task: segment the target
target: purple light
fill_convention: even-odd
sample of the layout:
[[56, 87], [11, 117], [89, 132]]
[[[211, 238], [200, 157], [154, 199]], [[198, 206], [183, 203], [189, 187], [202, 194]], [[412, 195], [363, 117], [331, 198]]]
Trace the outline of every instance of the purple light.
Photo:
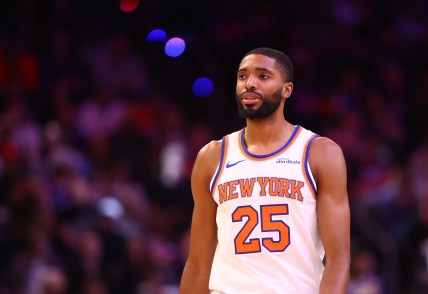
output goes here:
[[185, 42], [183, 39], [176, 37], [174, 37], [167, 41], [167, 42], [165, 46], [165, 54], [171, 57], [177, 57], [181, 55], [184, 52], [185, 48]]

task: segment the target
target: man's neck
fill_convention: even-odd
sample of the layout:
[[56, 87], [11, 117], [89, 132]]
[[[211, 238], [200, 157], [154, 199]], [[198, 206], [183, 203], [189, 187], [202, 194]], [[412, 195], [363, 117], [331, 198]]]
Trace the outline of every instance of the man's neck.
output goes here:
[[249, 151], [256, 154], [265, 154], [274, 151], [283, 146], [284, 143], [289, 139], [292, 134], [294, 130], [294, 126], [285, 120], [283, 116], [278, 118], [272, 117], [267, 119], [261, 120], [253, 120], [247, 119], [247, 127], [245, 133], [245, 138], [246, 145]]

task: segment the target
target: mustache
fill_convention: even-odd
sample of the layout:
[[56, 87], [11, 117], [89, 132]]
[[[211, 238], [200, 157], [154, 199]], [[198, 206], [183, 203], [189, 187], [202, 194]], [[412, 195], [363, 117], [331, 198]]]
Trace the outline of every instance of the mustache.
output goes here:
[[251, 94], [256, 95], [263, 99], [263, 95], [255, 91], [251, 90], [247, 90], [245, 91], [240, 93], [239, 96], [241, 99], [243, 95], [247, 94]]

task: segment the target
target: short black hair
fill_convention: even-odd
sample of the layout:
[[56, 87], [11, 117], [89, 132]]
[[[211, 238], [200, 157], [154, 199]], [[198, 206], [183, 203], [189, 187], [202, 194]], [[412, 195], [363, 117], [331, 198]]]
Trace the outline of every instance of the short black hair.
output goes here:
[[261, 54], [266, 56], [275, 60], [275, 63], [279, 68], [282, 72], [284, 77], [283, 78], [284, 82], [293, 82], [293, 64], [291, 60], [286, 54], [281, 51], [274, 49], [266, 47], [260, 47], [252, 50], [245, 54], [242, 59], [249, 55], [254, 54]]

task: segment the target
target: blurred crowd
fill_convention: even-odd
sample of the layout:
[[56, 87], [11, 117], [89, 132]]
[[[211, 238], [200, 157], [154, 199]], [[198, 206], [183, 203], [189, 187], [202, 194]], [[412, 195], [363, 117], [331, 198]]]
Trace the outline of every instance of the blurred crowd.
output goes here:
[[[265, 46], [281, 49], [288, 53], [295, 65], [295, 90], [286, 105], [286, 117], [291, 121], [335, 140], [343, 149], [348, 165], [348, 183], [352, 217], [351, 232], [352, 267], [349, 294], [428, 293], [428, 85], [428, 0], [396, 1], [343, 0], [307, 1], [209, 1], [142, 1], [133, 13], [120, 12], [118, 1], [22, 0], [17, 2], [8, 1], [0, 16], [0, 293], [56, 294], [177, 293], [182, 269], [187, 256], [189, 231], [193, 203], [189, 182], [193, 162], [198, 151], [203, 145], [243, 126], [244, 122], [238, 118], [234, 97], [235, 72], [241, 55], [254, 47]], [[162, 45], [144, 41], [148, 32], [157, 26], [164, 27], [168, 33], [181, 35], [188, 42], [184, 56], [173, 60], [162, 53]], [[211, 96], [201, 99], [191, 93], [191, 79], [205, 74], [214, 80], [215, 89]]]

